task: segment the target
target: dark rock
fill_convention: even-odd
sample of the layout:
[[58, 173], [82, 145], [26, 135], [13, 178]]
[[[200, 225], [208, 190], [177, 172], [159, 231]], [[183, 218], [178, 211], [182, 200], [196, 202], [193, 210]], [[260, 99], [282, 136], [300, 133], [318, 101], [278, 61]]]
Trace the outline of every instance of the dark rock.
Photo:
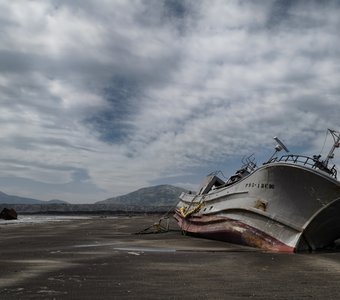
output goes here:
[[17, 213], [13, 208], [9, 209], [5, 208], [1, 211], [0, 215], [0, 219], [8, 220], [12, 220], [17, 219]]

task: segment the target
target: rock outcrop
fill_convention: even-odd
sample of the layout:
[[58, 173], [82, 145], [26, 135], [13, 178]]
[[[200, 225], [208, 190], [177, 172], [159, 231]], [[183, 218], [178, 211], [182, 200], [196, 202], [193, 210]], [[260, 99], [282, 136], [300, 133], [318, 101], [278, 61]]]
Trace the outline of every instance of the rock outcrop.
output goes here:
[[0, 215], [0, 219], [8, 220], [12, 220], [17, 219], [17, 212], [12, 208], [9, 209], [5, 208], [1, 211]]

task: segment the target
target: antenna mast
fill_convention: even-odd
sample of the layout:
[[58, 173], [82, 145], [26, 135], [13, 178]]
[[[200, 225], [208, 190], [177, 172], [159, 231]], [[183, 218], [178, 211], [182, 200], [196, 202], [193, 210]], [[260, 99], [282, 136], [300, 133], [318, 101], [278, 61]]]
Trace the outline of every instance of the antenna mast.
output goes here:
[[331, 134], [333, 138], [334, 142], [332, 147], [328, 155], [327, 156], [326, 160], [324, 162], [325, 166], [327, 166], [330, 159], [334, 158], [334, 152], [335, 148], [339, 148], [340, 144], [340, 132], [335, 131], [335, 130], [328, 129], [328, 130]]
[[288, 149], [283, 143], [276, 135], [273, 139], [278, 143], [275, 147], [275, 151], [272, 155], [268, 161], [269, 163], [272, 160], [275, 155], [283, 149], [284, 151], [288, 153], [289, 151]]

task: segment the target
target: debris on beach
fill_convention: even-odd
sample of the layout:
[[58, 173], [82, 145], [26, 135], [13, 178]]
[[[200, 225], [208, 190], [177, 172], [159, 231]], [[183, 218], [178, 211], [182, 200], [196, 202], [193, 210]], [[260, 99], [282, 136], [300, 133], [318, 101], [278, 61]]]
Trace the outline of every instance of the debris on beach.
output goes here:
[[7, 209], [9, 208], [5, 208], [1, 211], [0, 215], [0, 219], [9, 220], [13, 220], [17, 219], [17, 213], [13, 208]]

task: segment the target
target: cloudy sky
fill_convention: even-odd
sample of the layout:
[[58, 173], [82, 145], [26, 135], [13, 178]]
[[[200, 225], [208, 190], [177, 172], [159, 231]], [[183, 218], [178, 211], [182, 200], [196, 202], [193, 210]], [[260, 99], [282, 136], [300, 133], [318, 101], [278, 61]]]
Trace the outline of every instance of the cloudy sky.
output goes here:
[[215, 170], [222, 170], [225, 175], [231, 175], [243, 156], [254, 153], [259, 164], [271, 155], [274, 144], [272, 137], [278, 135], [291, 151], [317, 155], [322, 149], [327, 128], [340, 129], [339, 113], [340, 109], [340, 1], [308, 1], [164, 0], [45, 0], [38, 1], [20, 0], [0, 0], [0, 97], [1, 105], [0, 190], [7, 193], [46, 200], [57, 198], [76, 203], [88, 203], [133, 191], [141, 187], [168, 183], [193, 189], [205, 175]]

